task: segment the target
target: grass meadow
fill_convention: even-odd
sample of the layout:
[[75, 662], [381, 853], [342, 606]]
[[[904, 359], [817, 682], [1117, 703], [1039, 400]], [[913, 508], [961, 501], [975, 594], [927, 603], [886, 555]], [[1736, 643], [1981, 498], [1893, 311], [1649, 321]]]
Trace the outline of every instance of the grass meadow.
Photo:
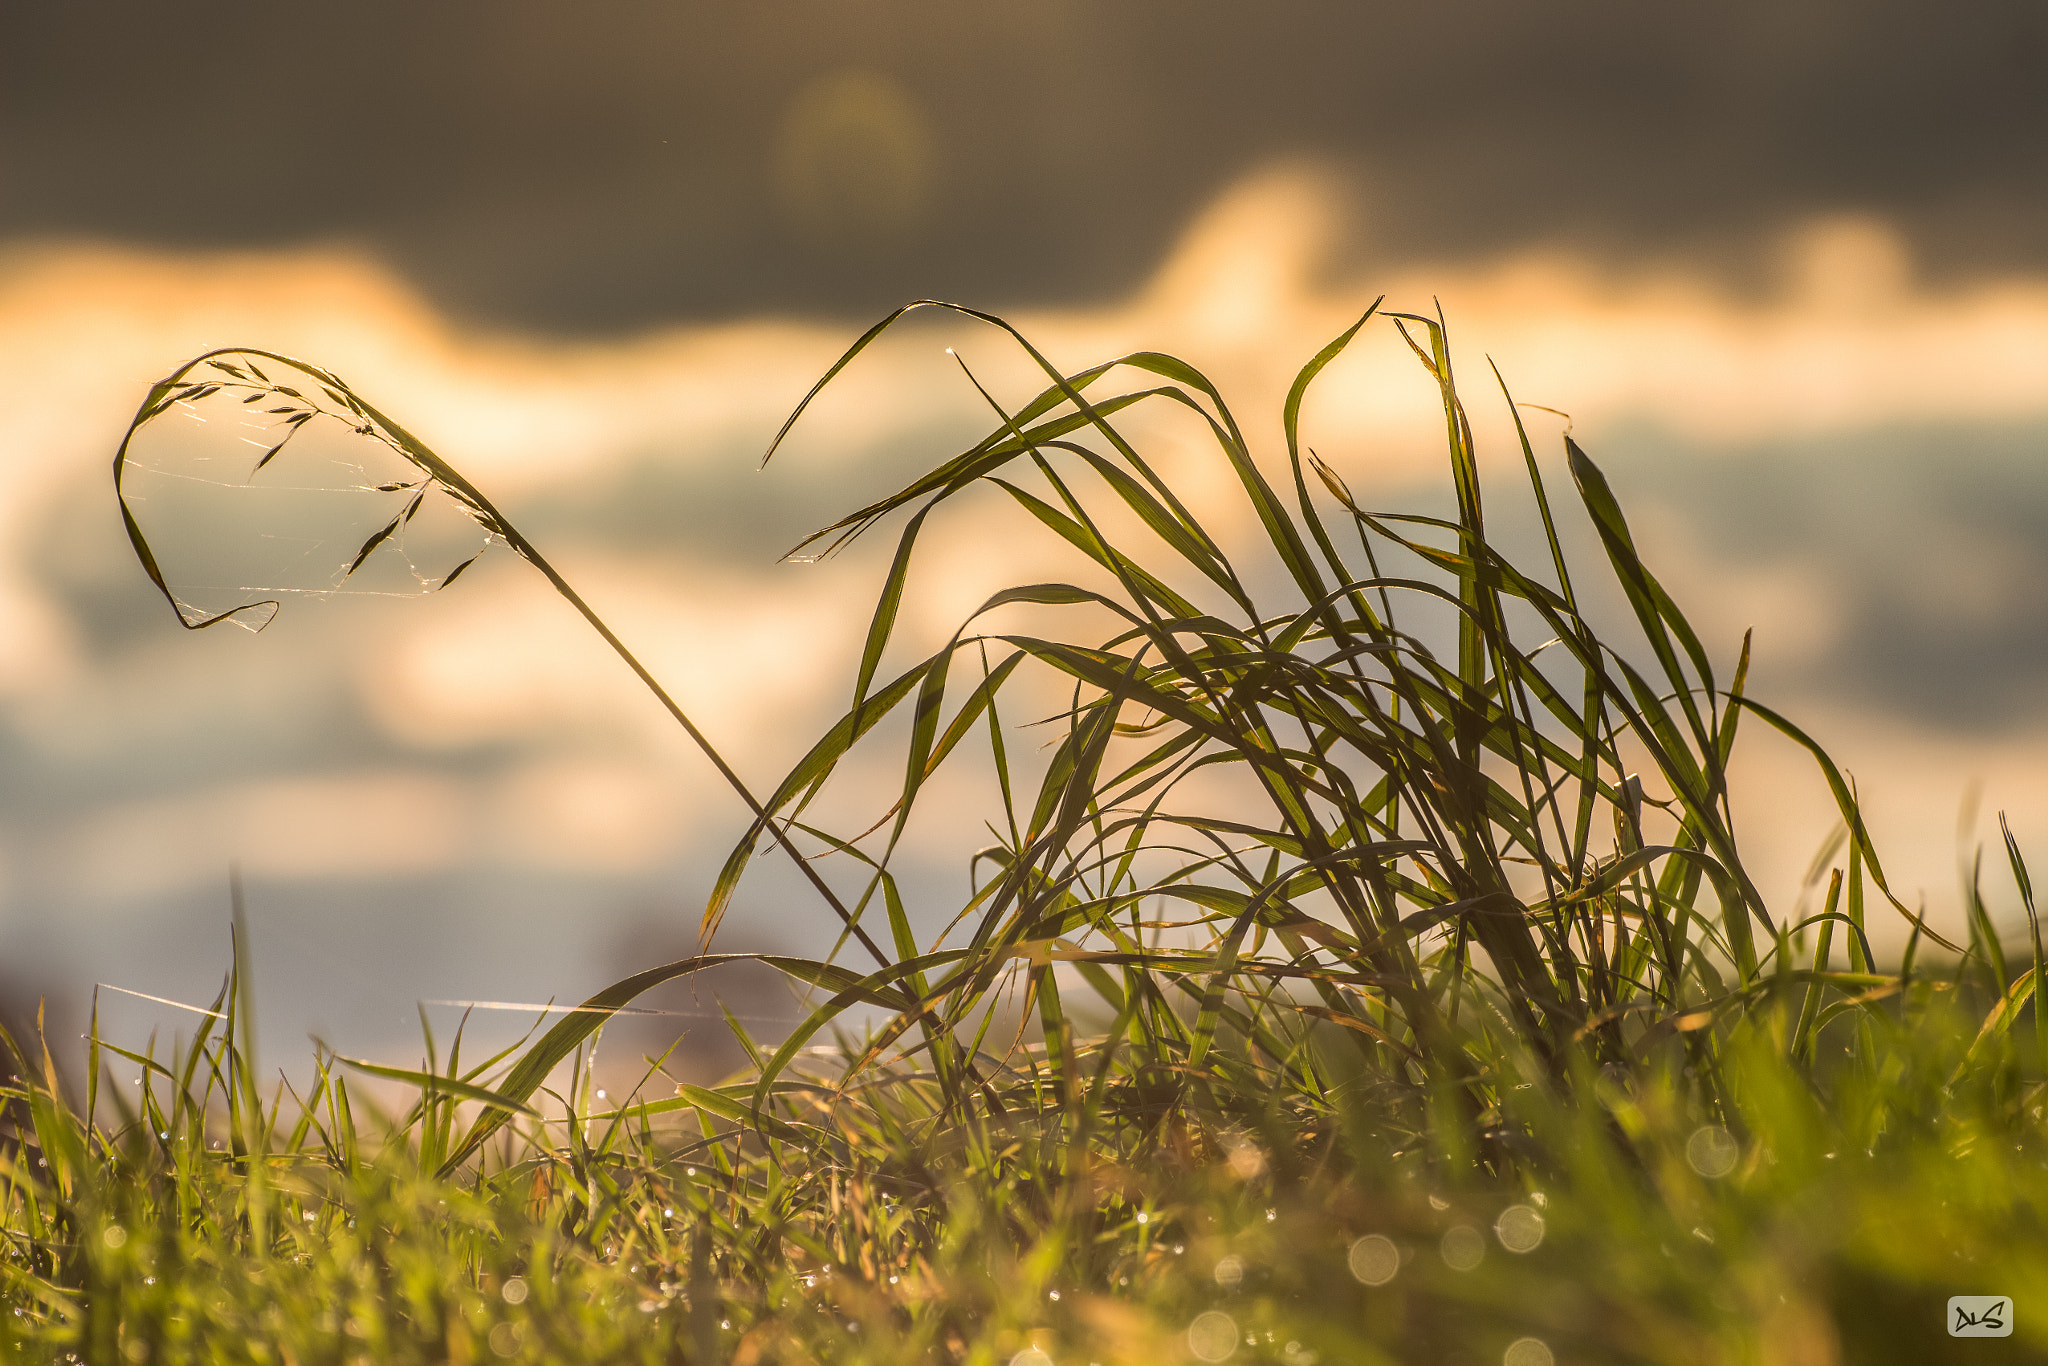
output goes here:
[[[0, 1356], [86, 1362], [1211, 1363], [1839, 1363], [2048, 1360], [2048, 1044], [2042, 944], [2023, 852], [2009, 838], [1977, 871], [2016, 882], [2030, 933], [2002, 940], [1973, 885], [1963, 935], [1945, 934], [1893, 894], [1847, 778], [1792, 719], [1746, 693], [1749, 643], [1700, 640], [1592, 458], [1566, 437], [1567, 487], [1550, 483], [1525, 431], [1519, 480], [1481, 490], [1465, 393], [1516, 409], [1498, 375], [1456, 376], [1441, 319], [1374, 310], [1308, 360], [1277, 416], [1285, 446], [1262, 466], [1222, 393], [1185, 361], [1145, 351], [1065, 374], [989, 314], [1041, 374], [1037, 395], [1012, 409], [990, 395], [984, 439], [797, 548], [823, 555], [866, 533], [898, 536], [843, 714], [786, 775], [757, 791], [484, 492], [327, 370], [257, 350], [202, 355], [151, 390], [114, 465], [117, 494], [134, 476], [130, 442], [169, 413], [211, 408], [263, 413], [277, 436], [247, 477], [287, 464], [302, 430], [348, 429], [388, 455], [390, 512], [341, 570], [366, 573], [422, 513], [452, 509], [546, 575], [698, 744], [753, 817], [705, 896], [698, 954], [624, 979], [494, 1056], [429, 1035], [415, 1067], [320, 1054], [304, 1087], [257, 1075], [241, 955], [191, 1037], [172, 1047], [91, 1032], [76, 1076], [24, 1030], [0, 1095]], [[1452, 517], [1369, 508], [1298, 434], [1303, 398], [1364, 328], [1396, 329], [1441, 397]], [[608, 1018], [653, 987], [745, 957], [799, 982], [815, 1008], [787, 1037], [756, 1040], [728, 1019], [752, 1064], [716, 1086], [678, 1080], [655, 1054], [626, 1102], [600, 1097], [591, 1058]], [[923, 528], [959, 494], [995, 490], [1072, 551], [1073, 575], [998, 592], [937, 650], [904, 664], [898, 630]], [[1806, 748], [1841, 817], [1794, 902], [1769, 906], [1743, 865], [1727, 778], [1739, 738], [1764, 731]], [[922, 797], [947, 765], [978, 765], [994, 794], [960, 905], [910, 907], [891, 860]], [[1158, 407], [1194, 415], [1262, 537], [1255, 564], [1227, 554], [1124, 428]], [[843, 928], [821, 957], [720, 954], [716, 936], [743, 876], [759, 860], [788, 863]], [[867, 828], [833, 828], [824, 796], [850, 754], [881, 748], [901, 785]], [[194, 630], [276, 609], [187, 604], [127, 497], [121, 504], [141, 567]], [[1950, 1337], [1951, 1295], [2007, 1296], [2010, 1337]], [[1520, 563], [1489, 538], [1487, 508], [1511, 501], [1546, 533]], [[1592, 529], [1600, 554], [1569, 562], [1565, 521]], [[881, 321], [818, 383], [821, 389], [909, 310]]]

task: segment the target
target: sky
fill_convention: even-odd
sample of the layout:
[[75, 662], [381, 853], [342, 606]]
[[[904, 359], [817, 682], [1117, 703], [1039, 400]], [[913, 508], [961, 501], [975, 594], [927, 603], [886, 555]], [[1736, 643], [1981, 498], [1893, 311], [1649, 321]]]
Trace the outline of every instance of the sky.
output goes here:
[[[1136, 348], [1172, 350], [1213, 375], [1267, 460], [1294, 369], [1374, 301], [1442, 308], [1500, 487], [1519, 466], [1489, 358], [1521, 399], [1569, 413], [1573, 436], [1613, 477], [1652, 562], [1723, 661], [1755, 628], [1754, 689], [1803, 721], [1858, 777], [1896, 885], [1953, 923], [1958, 839], [1968, 848], [2007, 810], [2023, 842], [2048, 840], [2048, 22], [2025, 4], [367, 3], [321, 14], [309, 8], [0, 4], [0, 993], [77, 1022], [94, 983], [185, 1003], [211, 999], [228, 957], [228, 866], [246, 880], [260, 1012], [282, 1053], [314, 1033], [347, 1053], [394, 1054], [462, 1002], [583, 997], [625, 972], [687, 953], [711, 878], [744, 809], [603, 643], [502, 546], [441, 594], [306, 592], [324, 580], [234, 487], [150, 526], [179, 548], [183, 584], [227, 578], [292, 592], [263, 632], [183, 631], [128, 549], [108, 464], [152, 381], [205, 350], [251, 345], [320, 363], [434, 447], [511, 515], [681, 701], [757, 790], [805, 749], [847, 698], [893, 528], [817, 565], [780, 560], [806, 534], [976, 440], [986, 419], [948, 347], [1004, 398], [1027, 391], [1013, 346], [969, 321], [919, 321], [863, 357], [761, 470], [760, 454], [808, 385], [884, 311], [941, 296], [1010, 317], [1056, 364], [1075, 369]], [[1383, 330], [1334, 368], [1311, 400], [1305, 430], [1368, 502], [1440, 508], [1446, 498], [1435, 393]], [[903, 654], [945, 637], [989, 590], [1066, 572], [1055, 549], [984, 498], [934, 527], [913, 584]], [[1788, 901], [1831, 822], [1824, 791], [1790, 748], [1750, 736], [1738, 769], [1739, 822], [1767, 895]], [[962, 780], [905, 848], [920, 924], [934, 930], [965, 884], [985, 795]], [[787, 874], [763, 864], [722, 931], [720, 946], [820, 951], [830, 926]], [[1183, 429], [1140, 423], [1190, 501], [1236, 535], [1255, 529]], [[224, 456], [247, 434], [192, 422], [164, 437], [163, 466]], [[109, 990], [101, 1008], [115, 1032], [189, 1027], [172, 1007]], [[888, 776], [886, 755], [849, 771], [838, 811], [863, 826]], [[764, 1021], [787, 1017], [788, 997], [757, 976], [722, 987]], [[1531, 409], [1532, 435], [1558, 481], [1563, 420]], [[656, 1003], [707, 1041], [704, 992]], [[364, 499], [320, 502], [344, 542]]]

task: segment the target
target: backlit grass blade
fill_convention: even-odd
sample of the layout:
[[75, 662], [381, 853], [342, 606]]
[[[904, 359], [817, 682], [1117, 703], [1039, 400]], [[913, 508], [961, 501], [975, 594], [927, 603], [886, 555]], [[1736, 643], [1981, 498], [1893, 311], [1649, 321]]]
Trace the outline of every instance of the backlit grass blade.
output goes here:
[[698, 955], [649, 969], [616, 982], [588, 998], [534, 1043], [492, 1091], [504, 1102], [481, 1114], [439, 1167], [444, 1176], [462, 1164], [508, 1121], [518, 1106], [527, 1105], [554, 1070], [604, 1025], [609, 1016], [648, 990], [663, 983], [719, 964], [740, 961], [766, 961], [766, 956], [757, 954]]
[[2007, 851], [2013, 878], [2027, 916], [2032, 957], [2032, 971], [2036, 989], [2034, 995], [2034, 1022], [2036, 1047], [2043, 1076], [2048, 1076], [2048, 992], [2041, 985], [2048, 977], [2048, 971], [2044, 971], [2043, 937], [2028, 869], [2005, 815], [2002, 811], [1999, 818], [2001, 834]]
[[435, 1072], [398, 1068], [332, 1053], [332, 1060], [356, 1072], [413, 1086], [421, 1090], [423, 1099], [442, 1094], [481, 1104], [493, 1110], [538, 1119], [538, 1112], [524, 1100], [516, 1100], [490, 1088]]

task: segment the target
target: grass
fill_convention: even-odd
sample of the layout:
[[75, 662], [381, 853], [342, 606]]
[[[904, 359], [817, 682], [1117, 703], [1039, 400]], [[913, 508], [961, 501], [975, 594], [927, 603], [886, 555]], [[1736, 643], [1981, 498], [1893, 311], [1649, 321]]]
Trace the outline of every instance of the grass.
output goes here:
[[[1042, 391], [1012, 410], [992, 398], [986, 439], [797, 548], [821, 554], [907, 513], [843, 717], [761, 798], [482, 491], [327, 371], [265, 352], [212, 352], [154, 388], [129, 436], [183, 405], [267, 403], [282, 429], [252, 479], [310, 422], [342, 422], [417, 470], [341, 577], [396, 541], [425, 498], [447, 497], [551, 579], [707, 752], [755, 816], [708, 895], [700, 954], [631, 977], [498, 1058], [464, 1058], [460, 1035], [411, 1070], [322, 1055], [309, 1093], [264, 1095], [250, 1067], [243, 983], [233, 972], [196, 1037], [164, 1058], [92, 1035], [83, 1089], [28, 1038], [8, 1090], [1, 1345], [29, 1359], [1098, 1362], [1663, 1362], [2002, 1359], [2048, 1350], [2042, 1102], [2041, 945], [2023, 858], [2007, 838], [2032, 933], [2011, 959], [1974, 895], [1967, 943], [1949, 943], [1891, 893], [1847, 779], [1792, 721], [1745, 693], [1749, 644], [1721, 666], [1653, 575], [1597, 465], [1566, 439], [1576, 509], [1554, 505], [1526, 433], [1519, 449], [1548, 562], [1517, 566], [1489, 538], [1472, 436], [1440, 319], [1373, 311], [1309, 361], [1283, 405], [1284, 477], [1269, 480], [1216, 387], [1182, 360], [1146, 352], [1066, 375], [990, 314], [1043, 373]], [[654, 985], [727, 960], [710, 943], [757, 849], [791, 856], [846, 929], [823, 958], [761, 956], [821, 1001], [789, 1037], [747, 1052], [761, 1063], [718, 1087], [670, 1084], [657, 1057], [631, 1104], [599, 1107], [586, 1063], [607, 1015]], [[1365, 326], [1396, 328], [1442, 396], [1455, 518], [1369, 512], [1297, 434], [1303, 395]], [[1076, 553], [1072, 580], [1006, 589], [931, 655], [886, 672], [922, 529], [957, 494], [991, 485]], [[1726, 777], [1745, 720], [1808, 748], [1843, 817], [1799, 905], [1768, 907], [1742, 863]], [[938, 940], [918, 940], [892, 857], [935, 772], [969, 762], [991, 777], [991, 846], [972, 855], [980, 880]], [[1140, 406], [1190, 414], [1227, 464], [1264, 543], [1236, 564], [1117, 424]], [[832, 832], [812, 816], [848, 754], [899, 744], [902, 789], [869, 830]], [[1955, 1343], [1942, 1327], [1949, 1294], [2012, 1295], [2017, 1337]], [[1560, 517], [1589, 520], [1605, 563], [1568, 565]], [[1868, 933], [1877, 913], [1910, 923], [1900, 961], [1879, 962]], [[165, 598], [180, 603], [125, 499], [134, 548]], [[1050, 677], [1069, 701], [1047, 718], [1016, 699]], [[363, 1075], [417, 1097], [390, 1115], [366, 1102]], [[1075, 630], [1014, 630], [1016, 604]], [[114, 1060], [142, 1072], [133, 1096], [103, 1079]], [[862, 336], [820, 388], [903, 315]]]

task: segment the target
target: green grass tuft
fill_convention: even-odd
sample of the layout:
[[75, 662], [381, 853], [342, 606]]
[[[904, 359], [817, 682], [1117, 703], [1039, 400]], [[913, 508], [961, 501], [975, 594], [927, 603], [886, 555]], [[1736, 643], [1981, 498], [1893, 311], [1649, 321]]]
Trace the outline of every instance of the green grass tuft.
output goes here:
[[[2023, 857], [2006, 839], [2035, 942], [2017, 973], [1980, 914], [1967, 949], [1947, 943], [1890, 893], [1849, 782], [1795, 723], [1745, 694], [1749, 643], [1720, 664], [1652, 573], [1599, 467], [1567, 438], [1566, 466], [1605, 563], [1568, 566], [1554, 504], [1525, 431], [1520, 450], [1549, 563], [1519, 567], [1489, 539], [1477, 457], [1440, 319], [1372, 311], [1304, 366], [1282, 409], [1285, 467], [1270, 480], [1215, 386], [1180, 359], [1148, 351], [1064, 375], [998, 317], [957, 309], [1010, 335], [1044, 374], [1040, 392], [1012, 410], [994, 400], [986, 439], [798, 547], [826, 552], [907, 513], [845, 713], [764, 800], [717, 760], [755, 817], [707, 896], [701, 955], [632, 976], [504, 1056], [403, 1069], [323, 1055], [309, 1095], [259, 1095], [235, 973], [194, 1041], [166, 1060], [98, 1039], [81, 1099], [33, 1040], [9, 1040], [22, 1073], [6, 1087], [0, 1347], [36, 1359], [318, 1361], [1155, 1362], [1939, 1360], [1949, 1294], [2011, 1294], [2022, 1351], [2046, 1350], [2041, 945]], [[708, 951], [741, 877], [764, 840], [794, 857], [846, 928], [824, 958], [759, 956], [822, 998], [804, 1023], [725, 1085], [642, 1087], [628, 1105], [592, 1113], [587, 1059], [607, 1016], [652, 986], [735, 957]], [[1367, 325], [1395, 327], [1442, 396], [1456, 517], [1370, 512], [1298, 437], [1303, 395]], [[386, 444], [421, 472], [404, 509], [342, 568], [360, 569], [428, 496], [451, 498], [573, 601], [715, 760], [712, 744], [484, 494], [326, 371], [266, 353], [228, 350], [195, 360], [151, 392], [136, 431], [177, 404], [289, 398], [289, 431], [325, 418]], [[1076, 553], [1072, 578], [998, 592], [936, 652], [888, 674], [920, 534], [953, 496], [988, 484]], [[1726, 776], [1745, 715], [1806, 747], [1838, 800], [1845, 835], [1814, 868], [1822, 908], [1767, 908], [1739, 855]], [[972, 761], [994, 779], [982, 879], [937, 940], [921, 942], [891, 860], [935, 772]], [[1117, 425], [1141, 407], [1185, 412], [1209, 434], [1264, 540], [1235, 561]], [[868, 831], [831, 832], [810, 815], [849, 753], [901, 743], [897, 800]], [[1036, 675], [1070, 699], [1018, 744], [1011, 726]], [[1878, 962], [1865, 913], [1878, 906], [1911, 924], [1903, 960]], [[364, 1073], [417, 1098], [385, 1115], [349, 1084]], [[1076, 622], [1068, 634], [1005, 628], [1012, 605]], [[138, 557], [174, 607], [170, 582], [124, 501]], [[101, 1081], [111, 1055], [143, 1071], [135, 1097]], [[1594, 622], [1591, 598], [1626, 604], [1618, 633]], [[903, 316], [862, 336], [819, 388]]]

